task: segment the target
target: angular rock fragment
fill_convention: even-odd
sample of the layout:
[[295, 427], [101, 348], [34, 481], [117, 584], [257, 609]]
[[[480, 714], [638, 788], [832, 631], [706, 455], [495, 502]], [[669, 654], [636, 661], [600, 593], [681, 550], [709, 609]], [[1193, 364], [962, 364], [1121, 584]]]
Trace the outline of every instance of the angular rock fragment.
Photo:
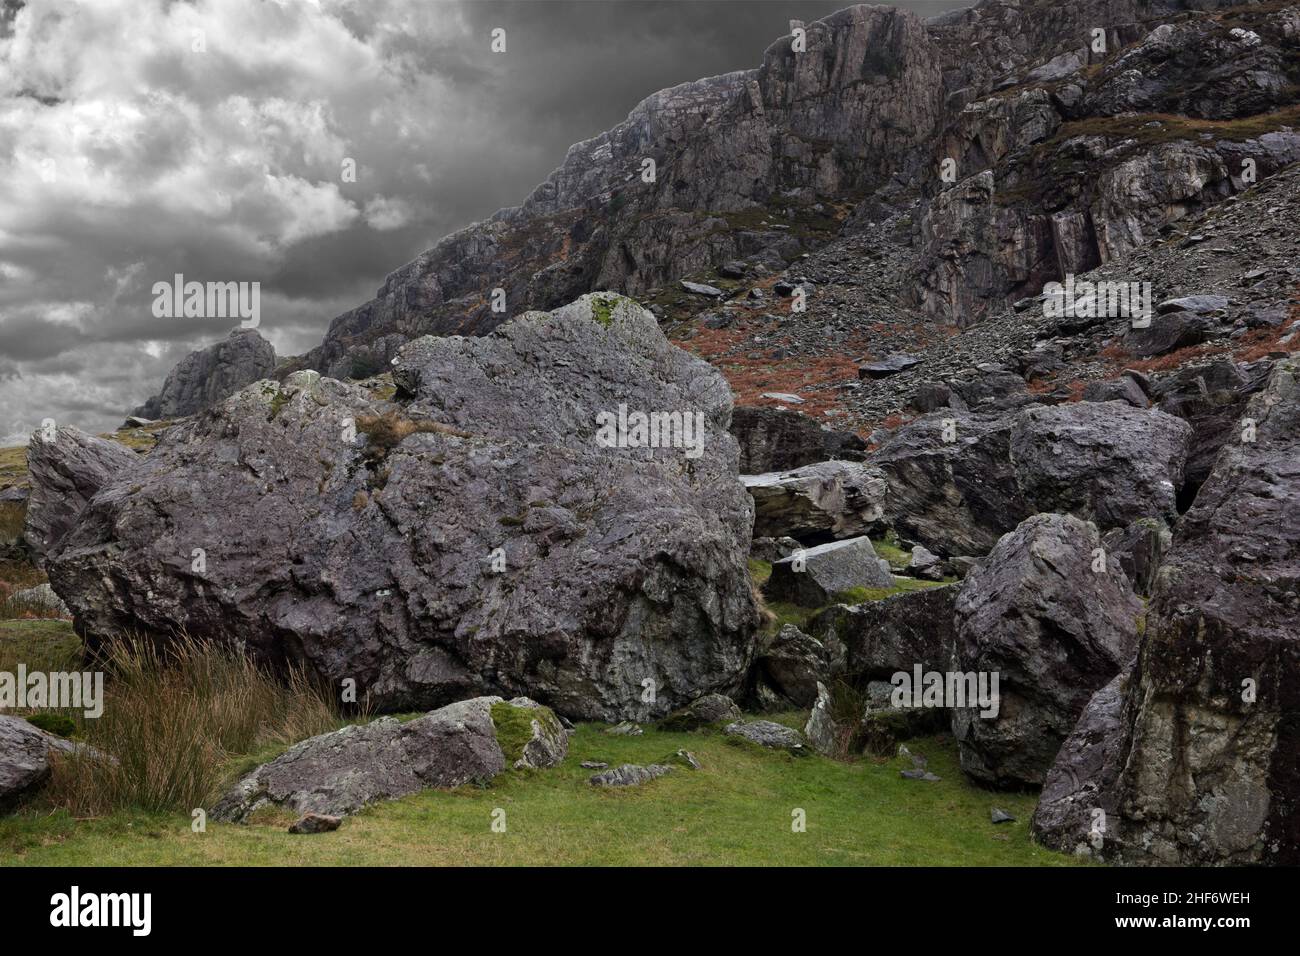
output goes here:
[[843, 461], [827, 461], [788, 471], [741, 477], [755, 504], [754, 535], [761, 537], [793, 537], [801, 540], [815, 536], [831, 537], [841, 539], [863, 534], [877, 525], [882, 516], [887, 486], [883, 475], [878, 470], [859, 463]]
[[772, 564], [772, 573], [763, 587], [764, 595], [771, 600], [792, 602], [805, 607], [820, 608], [857, 588], [890, 589], [896, 585], [887, 562], [877, 557], [871, 541], [864, 536], [808, 548]]

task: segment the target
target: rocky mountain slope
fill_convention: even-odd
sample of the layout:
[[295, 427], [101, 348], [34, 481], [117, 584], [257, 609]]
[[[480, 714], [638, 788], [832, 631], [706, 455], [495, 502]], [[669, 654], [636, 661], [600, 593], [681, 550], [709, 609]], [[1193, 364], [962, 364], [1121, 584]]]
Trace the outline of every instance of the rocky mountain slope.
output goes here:
[[[1292, 128], [1300, 79], [1300, 5], [1166, 0], [1090, 0], [1068, 5], [989, 3], [928, 21], [885, 7], [851, 7], [771, 46], [761, 67], [653, 95], [618, 128], [579, 146], [524, 204], [453, 236], [389, 278], [378, 298], [336, 319], [321, 347], [278, 368], [168, 429], [145, 457], [121, 456], [70, 430], [33, 442], [28, 536], [38, 535], [51, 581], [92, 649], [130, 629], [165, 641], [179, 632], [241, 645], [272, 665], [301, 664], [333, 685], [354, 680], [383, 710], [434, 706], [481, 695], [528, 695], [565, 716], [611, 720], [656, 718], [711, 691], [762, 708], [813, 707], [805, 738], [784, 727], [781, 745], [839, 756], [885, 750], [939, 722], [954, 734], [965, 773], [988, 787], [1043, 787], [1034, 829], [1049, 846], [1123, 862], [1290, 863], [1300, 859], [1294, 744], [1300, 475], [1295, 469], [1299, 136]], [[1001, 706], [892, 704], [887, 680], [916, 668], [1002, 676]], [[1117, 310], [1100, 282], [1139, 290], [1137, 310]], [[189, 374], [175, 376], [172, 393], [217, 395]], [[654, 182], [639, 178], [643, 157], [657, 161]], [[766, 622], [756, 584], [781, 617]], [[1071, 277], [1094, 287], [1052, 292]], [[635, 426], [629, 412], [666, 416]]]
[[[855, 333], [888, 321], [891, 302], [941, 328], [967, 325], [1050, 281], [1112, 260], [1158, 236], [1163, 227], [1300, 158], [1300, 134], [1295, 133], [1300, 17], [1294, 5], [1166, 0], [1093, 0], [1068, 7], [1036, 0], [1013, 5], [989, 2], [927, 21], [893, 8], [857, 6], [807, 25], [802, 51], [791, 34], [773, 43], [758, 68], [685, 84], [649, 96], [616, 128], [570, 148], [561, 166], [522, 203], [453, 235], [388, 277], [374, 299], [336, 318], [320, 347], [282, 365], [281, 374], [309, 367], [332, 377], [364, 377], [382, 369], [403, 342], [423, 334], [483, 333], [527, 309], [551, 309], [592, 290], [607, 289], [655, 301], [677, 280], [738, 260], [758, 278], [778, 271], [839, 235], [891, 224], [890, 237], [912, 248], [878, 294], [882, 310], [874, 323], [854, 316]], [[654, 161], [653, 182], [642, 177], [645, 161]]]

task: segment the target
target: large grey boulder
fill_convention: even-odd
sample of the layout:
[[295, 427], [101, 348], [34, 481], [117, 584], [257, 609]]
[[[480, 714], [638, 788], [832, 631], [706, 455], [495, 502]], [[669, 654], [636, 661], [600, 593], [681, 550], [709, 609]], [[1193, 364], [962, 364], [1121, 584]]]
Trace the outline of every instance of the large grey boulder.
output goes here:
[[838, 596], [855, 588], [888, 589], [896, 585], [887, 561], [877, 557], [871, 542], [867, 537], [858, 537], [806, 549], [773, 563], [771, 574], [763, 586], [763, 593], [770, 600], [791, 602], [806, 607], [819, 608], [825, 606]]
[[857, 435], [826, 428], [811, 418], [796, 411], [769, 407], [746, 407], [734, 409], [730, 429], [740, 448], [739, 468], [742, 474], [752, 475], [789, 470], [833, 459], [860, 460], [865, 452], [865, 442]]
[[755, 502], [754, 533], [756, 537], [791, 537], [799, 539], [814, 537], [843, 539], [864, 534], [877, 525], [882, 517], [887, 485], [883, 473], [857, 462], [827, 461], [784, 472], [745, 476], [741, 479]]
[[883, 471], [889, 488], [884, 500], [885, 519], [905, 536], [941, 556], [987, 554], [1000, 537], [1032, 513], [1069, 512], [1106, 530], [1148, 517], [1173, 518], [1191, 437], [1188, 424], [1161, 411], [1137, 409], [1121, 401], [1035, 406], [997, 414], [930, 413], [899, 428], [867, 462]]
[[50, 752], [72, 753], [78, 748], [74, 743], [41, 730], [23, 719], [14, 716], [0, 715], [0, 811], [7, 810], [40, 788], [50, 778]]
[[1021, 493], [1037, 512], [1071, 513], [1107, 529], [1149, 517], [1176, 518], [1176, 498], [1193, 431], [1185, 422], [1155, 410], [1141, 410], [1119, 401], [1028, 408], [1018, 415], [1012, 430], [1010, 449]]
[[[1118, 771], [1081, 726], [1078, 744], [1063, 753], [1052, 775], [1111, 811], [1100, 853], [1126, 862], [1193, 865], [1300, 864], [1300, 778], [1295, 757], [1300, 748], [1296, 701], [1300, 698], [1300, 656], [1297, 652], [1296, 623], [1300, 610], [1294, 586], [1300, 531], [1300, 363], [1295, 358], [1278, 362], [1265, 389], [1251, 399], [1244, 415], [1256, 423], [1252, 441], [1228, 441], [1194, 503], [1175, 530], [1173, 545], [1158, 575], [1139, 655], [1121, 703], [1106, 702], [1106, 711], [1119, 714]], [[1076, 823], [1051, 808], [1059, 799], [1056, 789], [1035, 824], [1045, 842], [1065, 846], [1079, 839]]]
[[[138, 471], [105, 491], [82, 518], [49, 576], [93, 648], [121, 631], [240, 642], [265, 661], [298, 663], [335, 685], [348, 678], [381, 709], [429, 708], [474, 694], [529, 695], [571, 718], [650, 720], [709, 692], [738, 688], [750, 662], [757, 613], [747, 566], [753, 504], [737, 479], [735, 442], [727, 432], [731, 393], [718, 371], [669, 344], [652, 316], [627, 299], [602, 293], [549, 313], [528, 313], [482, 338], [424, 338], [403, 348], [393, 372], [401, 398], [384, 403], [363, 388], [303, 372], [243, 390], [198, 419], [171, 428]], [[622, 419], [640, 413], [676, 414], [682, 429], [662, 429], [682, 447], [645, 447]]]
[[[240, 823], [262, 807], [279, 807], [301, 814], [349, 815], [377, 801], [394, 799], [431, 788], [446, 789], [470, 783], [486, 783], [510, 766], [548, 767], [559, 763], [567, 753], [567, 739], [554, 715], [528, 700], [504, 701], [498, 697], [480, 697], [452, 704], [405, 723], [387, 716], [366, 724], [351, 725], [298, 743], [278, 757], [248, 774], [226, 793], [212, 809], [213, 818]], [[532, 735], [517, 733], [521, 719], [533, 725]]]
[[209, 347], [193, 352], [175, 366], [167, 376], [160, 392], [132, 411], [131, 416], [152, 420], [176, 418], [196, 414], [218, 403], [248, 385], [271, 376], [276, 367], [276, 356], [273, 346], [255, 329], [236, 328], [225, 339]]
[[988, 558], [967, 577], [958, 593], [955, 608], [954, 671], [998, 676], [998, 705], [993, 716], [974, 705], [952, 709], [952, 729], [959, 746], [962, 770], [988, 786], [1040, 786], [1058, 751], [1093, 693], [1112, 679], [1131, 660], [1136, 648], [1138, 620], [1143, 608], [1118, 563], [1099, 560], [1100, 538], [1095, 527], [1072, 516], [1040, 513], [1003, 538]]
[[38, 564], [49, 554], [57, 550], [65, 534], [75, 523], [82, 510], [94, 495], [117, 478], [136, 469], [140, 462], [139, 456], [121, 444], [89, 435], [72, 426], [57, 426], [52, 439], [46, 439], [44, 430], [38, 429], [29, 442], [27, 453], [31, 490], [26, 513], [24, 537]]

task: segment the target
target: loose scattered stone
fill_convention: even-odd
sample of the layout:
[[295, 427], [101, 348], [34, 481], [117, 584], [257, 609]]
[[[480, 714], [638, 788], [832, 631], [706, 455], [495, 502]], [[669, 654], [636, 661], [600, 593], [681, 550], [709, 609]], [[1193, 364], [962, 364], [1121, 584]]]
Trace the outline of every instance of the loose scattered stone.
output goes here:
[[589, 781], [590, 785], [602, 787], [617, 787], [638, 786], [671, 772], [672, 767], [658, 764], [643, 766], [631, 764], [624, 764], [616, 768], [592, 776]]
[[604, 734], [615, 736], [639, 736], [644, 733], [643, 728], [638, 724], [628, 721], [623, 721], [616, 725], [605, 729]]
[[783, 749], [795, 753], [804, 751], [804, 739], [798, 731], [771, 721], [757, 720], [746, 722], [738, 722], [727, 725], [724, 731], [726, 735], [742, 738], [758, 745], [773, 749]]
[[307, 813], [288, 827], [288, 832], [292, 834], [314, 834], [334, 831], [340, 827], [343, 817], [317, 813]]

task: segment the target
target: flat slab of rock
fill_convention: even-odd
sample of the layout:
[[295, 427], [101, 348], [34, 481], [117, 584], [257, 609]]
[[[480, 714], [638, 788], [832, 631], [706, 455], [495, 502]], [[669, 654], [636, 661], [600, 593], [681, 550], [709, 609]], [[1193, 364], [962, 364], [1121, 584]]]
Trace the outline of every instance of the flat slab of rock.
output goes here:
[[804, 737], [797, 731], [784, 725], [765, 720], [738, 722], [727, 725], [724, 730], [725, 735], [741, 738], [770, 749], [782, 749], [794, 752], [802, 752], [805, 747]]
[[52, 751], [70, 753], [78, 749], [75, 743], [39, 729], [22, 718], [0, 714], [0, 810], [8, 809], [40, 788], [50, 776], [49, 756]]
[[869, 538], [859, 537], [809, 548], [773, 563], [771, 575], [763, 587], [764, 595], [773, 600], [793, 602], [805, 607], [821, 608], [832, 602], [837, 596], [856, 588], [887, 589], [895, 587], [895, 580], [887, 562], [877, 556]]
[[878, 524], [883, 516], [888, 485], [884, 476], [879, 470], [860, 463], [848, 461], [826, 461], [788, 471], [746, 476], [740, 478], [755, 503], [754, 537], [805, 537], [824, 534], [843, 539], [863, 534]]
[[723, 298], [727, 294], [722, 290], [710, 285], [681, 280], [680, 285], [687, 292], [711, 298]]
[[880, 379], [899, 373], [920, 364], [922, 360], [917, 356], [898, 353], [888, 356], [883, 359], [873, 361], [860, 365], [858, 369], [860, 379]]
[[666, 765], [654, 764], [643, 766], [631, 764], [623, 764], [618, 767], [593, 775], [589, 781], [590, 785], [601, 787], [620, 787], [637, 786], [658, 778], [672, 771], [672, 767]]
[[1228, 297], [1220, 295], [1202, 294], [1171, 299], [1160, 302], [1157, 306], [1157, 313], [1168, 313], [1184, 311], [1202, 314], [1206, 314], [1228, 309], [1230, 303]]
[[[554, 766], [567, 754], [567, 738], [554, 715], [530, 701], [508, 702], [489, 696], [457, 702], [405, 723], [387, 716], [367, 724], [353, 725], [300, 742], [280, 756], [250, 773], [217, 802], [212, 811], [213, 818], [241, 823], [260, 808], [270, 806], [286, 808], [298, 814], [349, 815], [375, 802], [399, 798], [426, 789], [450, 789], [470, 783], [486, 783], [511, 766]], [[520, 724], [530, 728], [535, 723], [543, 726], [520, 732]], [[534, 738], [546, 738], [535, 747]]]

